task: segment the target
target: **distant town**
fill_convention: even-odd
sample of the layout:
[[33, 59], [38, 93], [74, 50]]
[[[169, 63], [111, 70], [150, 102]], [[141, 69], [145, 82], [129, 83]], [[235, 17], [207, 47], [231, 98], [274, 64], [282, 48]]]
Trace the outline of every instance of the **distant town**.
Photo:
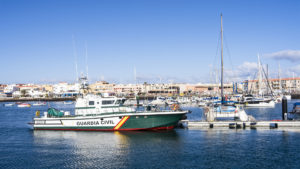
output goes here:
[[[149, 97], [164, 96], [216, 96], [220, 91], [220, 84], [153, 84], [146, 83], [140, 84], [115, 84], [104, 81], [99, 81], [89, 85], [89, 92], [95, 94], [105, 94], [110, 96], [135, 97], [136, 95]], [[0, 84], [0, 97], [2, 101], [9, 98], [76, 98], [80, 93], [81, 88], [80, 83], [76, 83], [70, 84], [65, 82], [62, 82], [55, 84]], [[263, 80], [261, 88], [265, 94], [270, 93], [274, 94], [279, 93], [300, 94], [300, 77], [296, 78], [288, 78]], [[241, 83], [230, 83], [224, 84], [224, 93], [227, 95], [251, 93], [256, 94], [259, 89], [258, 80], [247, 80]]]

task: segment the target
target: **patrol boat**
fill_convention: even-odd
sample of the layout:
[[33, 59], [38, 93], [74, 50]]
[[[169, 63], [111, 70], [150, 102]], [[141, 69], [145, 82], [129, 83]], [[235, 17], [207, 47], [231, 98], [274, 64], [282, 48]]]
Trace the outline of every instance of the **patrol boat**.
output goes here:
[[177, 125], [178, 121], [182, 119], [188, 111], [181, 110], [177, 104], [169, 107], [145, 106], [147, 107], [134, 107], [122, 106], [125, 101], [125, 98], [109, 97], [103, 97], [99, 95], [88, 94], [80, 97], [76, 100], [75, 109], [75, 114], [70, 116], [70, 112], [64, 112], [50, 107], [42, 116], [37, 110], [36, 115], [31, 124], [33, 125], [33, 129], [38, 130], [75, 130], [101, 131], [109, 130], [107, 131], [122, 130], [148, 130], [173, 129]]

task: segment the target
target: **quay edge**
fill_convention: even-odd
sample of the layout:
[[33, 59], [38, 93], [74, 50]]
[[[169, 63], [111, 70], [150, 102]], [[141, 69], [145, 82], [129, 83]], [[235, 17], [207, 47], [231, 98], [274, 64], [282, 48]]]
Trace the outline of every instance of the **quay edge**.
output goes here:
[[25, 102], [36, 101], [47, 101], [51, 102], [58, 101], [75, 101], [76, 99], [77, 98], [73, 98], [69, 97], [71, 98], [0, 98], [0, 102], [20, 102], [27, 101]]
[[202, 121], [196, 121], [182, 120], [178, 123], [184, 124], [186, 124], [182, 126], [186, 126], [188, 128], [200, 129], [211, 128], [299, 128], [300, 130], [300, 121], [262, 121], [250, 122], [230, 121], [216, 121], [212, 122]]

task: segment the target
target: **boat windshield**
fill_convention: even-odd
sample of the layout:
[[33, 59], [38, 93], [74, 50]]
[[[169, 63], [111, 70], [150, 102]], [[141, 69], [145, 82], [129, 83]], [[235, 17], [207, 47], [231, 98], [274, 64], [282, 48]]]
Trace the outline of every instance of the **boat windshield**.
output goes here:
[[115, 104], [118, 105], [122, 106], [126, 100], [127, 99], [119, 99], [117, 100], [116, 100]]

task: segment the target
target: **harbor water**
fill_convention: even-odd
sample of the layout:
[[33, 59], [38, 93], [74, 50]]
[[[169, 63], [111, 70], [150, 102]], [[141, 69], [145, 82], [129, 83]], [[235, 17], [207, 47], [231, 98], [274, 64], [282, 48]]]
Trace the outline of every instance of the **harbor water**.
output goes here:
[[[177, 129], [169, 131], [138, 131], [116, 132], [87, 132], [65, 131], [33, 131], [27, 123], [31, 121], [34, 116], [36, 110], [46, 111], [49, 106], [32, 107], [28, 108], [4, 107], [0, 105], [0, 151], [0, 168], [299, 168], [300, 164], [300, 129], [294, 129], [207, 129]], [[281, 104], [276, 104], [276, 108], [249, 108], [245, 109], [247, 113], [253, 116], [258, 120], [268, 120], [281, 119]], [[182, 108], [191, 110], [193, 112], [187, 116], [189, 120], [202, 120], [203, 113], [201, 108], [188, 105]], [[61, 102], [52, 102], [51, 106], [68, 111], [73, 111], [73, 105], [65, 105]], [[294, 101], [289, 101], [289, 110], [293, 109], [291, 108]]]

